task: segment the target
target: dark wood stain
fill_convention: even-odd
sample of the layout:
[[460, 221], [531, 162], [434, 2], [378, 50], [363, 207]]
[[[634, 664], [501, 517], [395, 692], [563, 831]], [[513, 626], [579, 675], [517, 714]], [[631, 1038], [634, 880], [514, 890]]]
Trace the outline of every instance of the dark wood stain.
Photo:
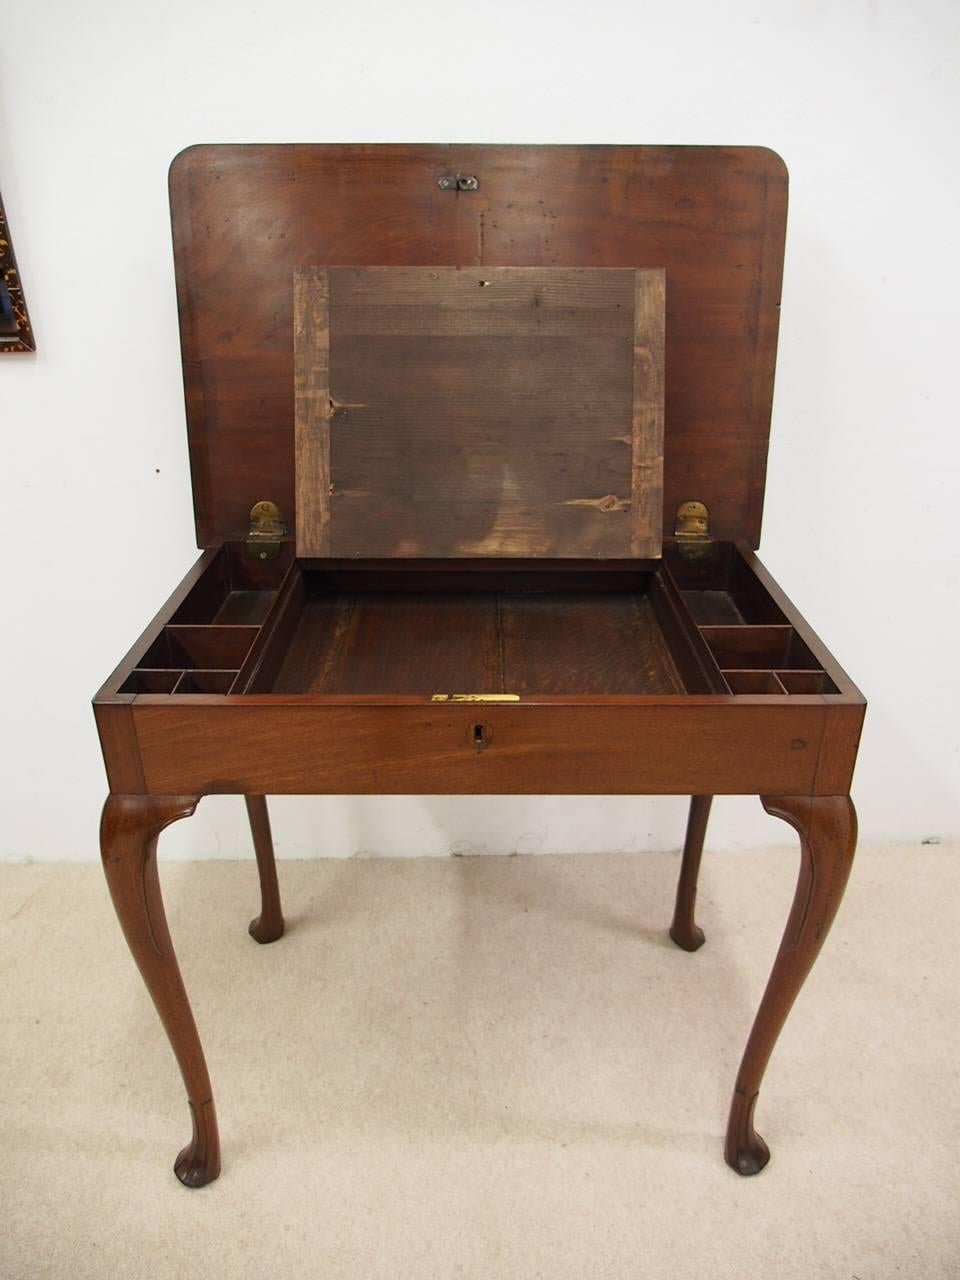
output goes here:
[[[205, 551], [96, 695], [95, 710], [110, 788], [100, 831], [104, 868], [118, 917], [182, 1071], [194, 1131], [174, 1167], [185, 1186], [202, 1186], [220, 1173], [219, 1139], [209, 1077], [164, 915], [156, 858], [157, 836], [213, 792], [246, 796], [263, 903], [250, 931], [262, 943], [284, 931], [265, 794], [691, 794], [691, 808], [672, 935], [687, 950], [704, 941], [695, 919], [696, 884], [712, 794], [759, 794], [767, 811], [796, 828], [802, 855], [793, 906], [736, 1080], [724, 1156], [740, 1174], [757, 1173], [770, 1155], [753, 1122], [760, 1087], [775, 1041], [836, 914], [854, 853], [857, 820], [848, 795], [865, 707], [862, 695], [750, 549], [758, 541], [776, 340], [786, 197], [786, 171], [773, 153], [751, 148], [338, 146], [191, 147], [171, 168], [176, 264], [197, 529]], [[654, 489], [660, 436], [656, 290], [640, 288], [631, 306], [611, 305], [612, 291], [639, 269], [665, 269], [667, 342], [663, 509], [667, 533], [679, 502], [697, 497], [710, 507], [713, 541], [692, 561], [666, 538], [662, 561], [639, 554], [646, 538], [660, 543]], [[520, 369], [529, 364], [532, 399], [511, 436], [483, 417], [488, 387], [446, 349], [469, 338], [487, 382], [524, 390]], [[250, 507], [263, 498], [280, 505], [291, 537], [275, 560], [250, 560], [243, 547]], [[424, 294], [422, 270], [447, 271], [456, 306], [437, 306]], [[458, 395], [456, 427], [470, 454], [459, 456], [432, 405]], [[330, 324], [328, 270], [344, 268], [343, 293], [340, 336]], [[519, 700], [479, 704], [431, 700], [431, 694], [507, 692]], [[479, 192], [440, 192], [438, 176], [477, 173]], [[578, 359], [595, 379], [590, 411], [576, 401]], [[509, 323], [491, 331], [489, 295], [501, 287]], [[505, 505], [507, 469], [522, 482], [526, 507]], [[389, 423], [369, 390], [407, 409]], [[533, 373], [546, 343], [550, 378]], [[617, 420], [606, 438], [595, 429], [604, 413]], [[523, 281], [496, 268], [536, 268]], [[539, 395], [554, 407], [536, 426]]]
[[[293, 316], [292, 275], [295, 267], [420, 266], [665, 268], [666, 324], [670, 354], [665, 377], [664, 527], [670, 529], [678, 503], [695, 497], [709, 504], [715, 535], [758, 543], [775, 364], [786, 206], [786, 172], [778, 156], [762, 148], [641, 146], [204, 145], [184, 151], [172, 165], [170, 183], [187, 412], [199, 544], [243, 538], [251, 504], [268, 496], [295, 522]], [[436, 187], [439, 174], [459, 171], [479, 175], [480, 191], [453, 195]]]
[[279, 692], [430, 694], [441, 692], [502, 692], [495, 598], [476, 595], [463, 596], [407, 593], [401, 596], [376, 594], [308, 601], [274, 690]]
[[616, 693], [682, 693], [683, 685], [647, 599], [625, 594], [597, 597], [591, 594], [564, 596], [546, 594], [503, 598], [502, 605], [504, 684], [508, 691], [526, 694]]
[[379, 694], [490, 693], [546, 694], [681, 693], [684, 685], [648, 601], [625, 593], [606, 595], [591, 593], [509, 595], [395, 593], [309, 599], [272, 690], [278, 693]]

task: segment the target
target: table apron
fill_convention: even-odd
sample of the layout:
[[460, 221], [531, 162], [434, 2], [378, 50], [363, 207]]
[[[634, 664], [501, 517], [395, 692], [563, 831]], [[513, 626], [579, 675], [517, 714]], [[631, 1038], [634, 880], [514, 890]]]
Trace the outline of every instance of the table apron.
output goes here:
[[[131, 709], [145, 792], [155, 794], [818, 794], [818, 769], [829, 712], [823, 705], [663, 705], [659, 706], [422, 704], [410, 705], [247, 705], [232, 701], [218, 706], [134, 704]], [[833, 791], [843, 771], [833, 767], [821, 782]]]

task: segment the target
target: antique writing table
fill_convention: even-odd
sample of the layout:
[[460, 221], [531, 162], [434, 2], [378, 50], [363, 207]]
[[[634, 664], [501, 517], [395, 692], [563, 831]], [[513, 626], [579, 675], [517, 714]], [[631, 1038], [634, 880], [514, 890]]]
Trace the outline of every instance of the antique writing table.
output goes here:
[[158, 834], [211, 793], [245, 796], [261, 879], [262, 909], [249, 930], [262, 943], [284, 931], [265, 800], [268, 793], [688, 794], [693, 796], [671, 937], [688, 951], [704, 942], [693, 916], [697, 873], [712, 794], [752, 793], [799, 832], [802, 859], [795, 900], [735, 1084], [724, 1155], [737, 1172], [757, 1173], [770, 1156], [752, 1121], [761, 1079], [781, 1026], [834, 918], [854, 855], [856, 820], [849, 793], [865, 701], [757, 559], [775, 361], [786, 208], [786, 171], [774, 153], [749, 147], [197, 146], [178, 156], [170, 172], [174, 241], [199, 559], [94, 700], [110, 789], [101, 828], [104, 867], [121, 925], [171, 1041], [187, 1088], [194, 1134], [174, 1166], [188, 1187], [216, 1179], [221, 1160], [211, 1084], [165, 920], [154, 859]]

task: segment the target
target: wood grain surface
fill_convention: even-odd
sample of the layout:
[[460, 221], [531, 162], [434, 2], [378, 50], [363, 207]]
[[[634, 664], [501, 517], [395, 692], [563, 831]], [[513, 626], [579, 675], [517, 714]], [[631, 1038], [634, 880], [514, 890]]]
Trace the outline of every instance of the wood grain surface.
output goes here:
[[279, 692], [431, 694], [444, 691], [493, 692], [502, 690], [496, 598], [477, 595], [440, 595], [409, 593], [400, 596], [376, 594], [309, 600], [274, 689]]
[[427, 696], [442, 692], [545, 694], [683, 693], [683, 683], [648, 601], [627, 593], [604, 595], [595, 592], [521, 595], [437, 594], [407, 592], [311, 598], [307, 601], [273, 689], [275, 693], [412, 694]]
[[324, 556], [330, 552], [330, 424], [331, 408], [329, 374], [330, 340], [328, 274], [321, 269], [303, 268], [293, 272], [294, 300], [295, 452], [296, 502], [296, 545], [299, 555]]
[[827, 937], [843, 896], [855, 853], [857, 837], [857, 815], [849, 796], [762, 795], [760, 800], [767, 812], [786, 821], [800, 836], [801, 860], [795, 894], [783, 937], [740, 1064], [731, 1103], [725, 1145], [725, 1161], [742, 1176], [760, 1173], [770, 1159], [770, 1150], [754, 1126], [755, 1109], [769, 1059], [789, 1013]]
[[623, 693], [683, 693], [683, 684], [647, 598], [625, 593], [599, 597], [586, 593], [563, 596], [544, 594], [503, 598], [501, 606], [504, 689], [522, 694]]
[[295, 271], [294, 275], [297, 550], [301, 556], [428, 557], [659, 556], [661, 549], [664, 283], [662, 272], [607, 269], [390, 267]]
[[[759, 788], [811, 794], [828, 709], [787, 699], [766, 705], [739, 698], [697, 700], [681, 696], [651, 700], [648, 704], [579, 705], [568, 703], [464, 704], [413, 703], [389, 705], [350, 697], [339, 703], [303, 704], [274, 695], [265, 700], [237, 698], [163, 705], [140, 698], [132, 705], [147, 790], [161, 795], [190, 783], [203, 793], [336, 794], [755, 794]], [[479, 753], [472, 744], [471, 728], [479, 720], [488, 727], [490, 746]]]
[[103, 808], [100, 831], [102, 862], [111, 897], [127, 943], [155, 1005], [182, 1074], [192, 1123], [192, 1138], [179, 1153], [173, 1166], [177, 1177], [186, 1186], [196, 1188], [215, 1180], [220, 1174], [220, 1148], [218, 1126], [208, 1070], [166, 920], [156, 859], [157, 838], [170, 823], [193, 815], [200, 797], [196, 795], [170, 795], [162, 797], [110, 794]]
[[[188, 425], [198, 540], [201, 545], [244, 538], [251, 505], [266, 497], [279, 504], [289, 528], [295, 529], [293, 299], [291, 280], [294, 267], [395, 266], [665, 268], [668, 356], [665, 376], [664, 523], [670, 529], [678, 504], [693, 497], [708, 503], [714, 536], [759, 541], [779, 314], [788, 179], [781, 159], [764, 148], [656, 146], [293, 145], [202, 145], [183, 152], [171, 167], [170, 186]], [[477, 176], [478, 190], [454, 193], [437, 187], [440, 175], [458, 172]]]

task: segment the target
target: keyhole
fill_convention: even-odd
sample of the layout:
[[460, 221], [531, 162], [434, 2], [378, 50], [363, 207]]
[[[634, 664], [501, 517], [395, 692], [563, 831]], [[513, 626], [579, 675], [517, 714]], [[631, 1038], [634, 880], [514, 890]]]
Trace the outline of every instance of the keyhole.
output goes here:
[[485, 726], [481, 723], [475, 723], [473, 727], [473, 739], [475, 747], [482, 749], [486, 744], [486, 733]]

